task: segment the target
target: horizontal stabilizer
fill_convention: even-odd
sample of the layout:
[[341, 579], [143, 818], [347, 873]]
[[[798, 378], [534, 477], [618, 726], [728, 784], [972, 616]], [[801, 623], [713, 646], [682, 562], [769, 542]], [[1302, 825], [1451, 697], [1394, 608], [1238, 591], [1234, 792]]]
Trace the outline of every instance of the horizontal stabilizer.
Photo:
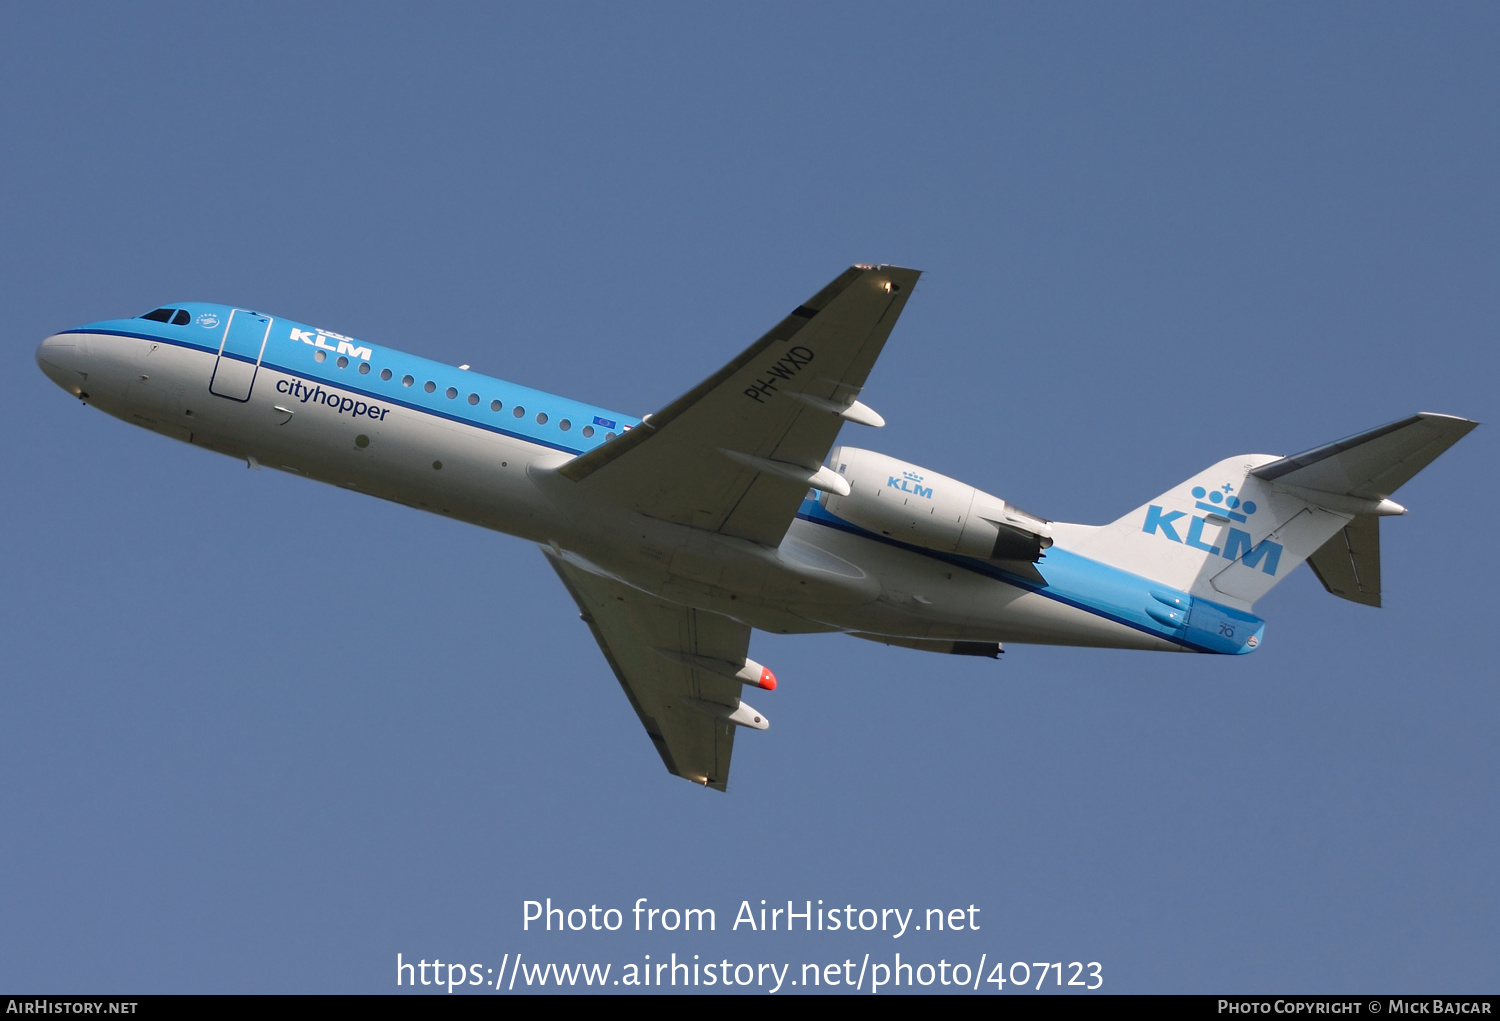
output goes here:
[[1378, 500], [1388, 497], [1479, 423], [1458, 417], [1431, 413], [1420, 414], [1254, 468], [1250, 473], [1261, 480], [1322, 492]]
[[1308, 558], [1308, 563], [1326, 590], [1337, 596], [1362, 604], [1377, 607], [1381, 605], [1380, 572], [1379, 518], [1369, 513], [1356, 516], [1343, 528]]

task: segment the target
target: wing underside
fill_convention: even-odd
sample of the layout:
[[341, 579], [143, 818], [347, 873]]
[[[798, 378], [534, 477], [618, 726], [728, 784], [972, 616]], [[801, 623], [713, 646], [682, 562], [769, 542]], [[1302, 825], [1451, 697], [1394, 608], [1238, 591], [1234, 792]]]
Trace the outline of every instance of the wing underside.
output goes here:
[[[1298, 487], [1293, 491], [1316, 504], [1321, 494], [1334, 497], [1327, 505], [1339, 510], [1338, 497], [1356, 497], [1370, 502], [1387, 498], [1477, 425], [1472, 421], [1448, 415], [1422, 413], [1257, 467], [1250, 474], [1282, 487]], [[1351, 520], [1308, 557], [1308, 563], [1327, 591], [1344, 599], [1370, 606], [1381, 606], [1381, 573], [1379, 519], [1374, 513], [1355, 513]]]
[[[772, 546], [780, 545], [810, 485], [849, 489], [841, 477], [822, 465], [845, 420], [879, 426], [884, 422], [857, 398], [920, 274], [891, 266], [854, 266], [844, 272], [719, 371], [624, 434], [556, 469], [591, 506], [627, 510], [660, 520]], [[667, 602], [610, 577], [563, 550], [544, 551], [573, 598], [669, 772], [722, 791], [726, 787], [736, 728], [765, 729], [765, 720], [740, 700], [742, 672], [757, 672], [746, 658], [751, 628], [721, 615]]]
[[[728, 718], [741, 707], [741, 682], [726, 674], [745, 665], [751, 628], [721, 615], [668, 603], [612, 579], [586, 571], [548, 550], [544, 551], [573, 598], [669, 772], [723, 792], [726, 787], [737, 725]], [[764, 729], [764, 719], [751, 714], [747, 725]]]
[[615, 503], [654, 518], [777, 546], [846, 419], [880, 425], [880, 419], [856, 400], [920, 274], [907, 268], [858, 266], [847, 270], [713, 376], [646, 419], [632, 431], [564, 465], [558, 473], [578, 483], [593, 498]]

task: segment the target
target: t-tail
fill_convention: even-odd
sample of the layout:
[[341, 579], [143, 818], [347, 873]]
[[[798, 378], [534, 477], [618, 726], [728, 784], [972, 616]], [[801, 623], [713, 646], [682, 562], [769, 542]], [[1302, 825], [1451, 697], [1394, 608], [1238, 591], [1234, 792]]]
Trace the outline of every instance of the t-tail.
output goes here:
[[1397, 489], [1478, 424], [1449, 415], [1423, 413], [1291, 456], [1245, 455], [1224, 459], [1107, 526], [1089, 530], [1067, 544], [1074, 552], [1206, 599], [1246, 610], [1303, 561], [1307, 561], [1329, 593], [1371, 606], [1380, 606], [1379, 518], [1406, 513], [1391, 497]]

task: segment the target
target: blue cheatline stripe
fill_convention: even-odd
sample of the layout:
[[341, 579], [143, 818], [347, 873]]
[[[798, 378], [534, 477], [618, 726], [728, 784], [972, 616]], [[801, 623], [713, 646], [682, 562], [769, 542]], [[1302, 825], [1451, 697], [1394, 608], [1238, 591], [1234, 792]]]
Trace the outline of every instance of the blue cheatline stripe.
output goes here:
[[[1223, 654], [1224, 650], [1205, 646], [1163, 629], [1145, 611], [1153, 590], [1161, 591], [1164, 587], [1145, 578], [1052, 546], [1045, 555], [1048, 583], [1044, 585], [981, 560], [924, 548], [871, 532], [829, 513], [815, 500], [804, 500], [797, 518], [888, 545], [1003, 582], [1197, 652]], [[1181, 592], [1182, 598], [1209, 605], [1237, 619], [1261, 625], [1260, 619]], [[1086, 591], [1118, 594], [1114, 601], [1084, 595]], [[1088, 586], [1078, 584], [1086, 579]]]
[[[568, 418], [580, 429], [600, 418], [617, 423], [611, 430], [620, 433], [640, 423], [634, 417], [491, 377], [388, 349], [379, 348], [383, 368], [391, 368], [393, 384], [401, 375], [422, 373], [434, 380], [460, 375], [461, 379], [446, 379], [434, 394], [434, 399], [449, 386], [464, 382], [464, 391], [490, 390], [490, 396], [503, 400], [506, 413], [519, 404], [529, 407], [528, 416], [544, 409], [553, 422]], [[352, 386], [342, 378], [293, 367], [271, 356], [273, 346], [295, 343], [298, 350], [307, 345], [270, 338], [259, 365], [274, 372], [402, 408], [570, 454], [580, 454], [607, 441], [601, 434], [587, 446], [568, 444], [540, 434], [542, 430], [553, 431], [549, 426], [533, 425], [530, 432], [507, 428], [482, 420], [481, 415], [498, 415], [483, 404], [472, 406], [475, 417], [455, 414], [363, 387]], [[194, 343], [188, 339], [99, 324], [61, 331], [65, 334], [91, 334], [126, 337], [162, 343], [219, 357], [218, 341], [223, 327], [215, 328], [213, 346]], [[230, 352], [222, 356], [255, 365], [254, 360]], [[221, 309], [196, 303], [180, 303], [176, 307]], [[290, 329], [304, 326], [289, 320], [276, 320]], [[360, 346], [375, 347], [358, 341]], [[134, 324], [135, 320], [118, 321]]]

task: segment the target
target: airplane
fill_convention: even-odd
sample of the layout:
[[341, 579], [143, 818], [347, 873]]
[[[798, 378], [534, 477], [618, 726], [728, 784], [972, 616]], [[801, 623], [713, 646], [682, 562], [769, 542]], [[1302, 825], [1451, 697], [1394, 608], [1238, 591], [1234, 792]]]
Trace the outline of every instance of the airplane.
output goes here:
[[718, 371], [655, 413], [633, 417], [235, 305], [181, 302], [131, 318], [96, 322], [47, 336], [35, 355], [43, 372], [68, 393], [118, 418], [183, 442], [537, 542], [572, 598], [669, 773], [724, 792], [737, 729], [766, 730], [769, 721], [743, 699], [744, 687], [775, 689], [774, 673], [748, 656], [751, 632], [829, 632], [939, 654], [998, 657], [1007, 642], [1238, 655], [1260, 647], [1265, 627], [1252, 605], [1305, 560], [1330, 593], [1358, 603], [1380, 606], [1379, 518], [1406, 512], [1390, 495], [1478, 423], [1425, 412], [1291, 456], [1245, 454], [1219, 461], [1107, 525], [1050, 521], [960, 481], [874, 451], [836, 442], [845, 422], [879, 428], [885, 421], [860, 399], [870, 372], [918, 280], [918, 270], [859, 264], [843, 272]]

